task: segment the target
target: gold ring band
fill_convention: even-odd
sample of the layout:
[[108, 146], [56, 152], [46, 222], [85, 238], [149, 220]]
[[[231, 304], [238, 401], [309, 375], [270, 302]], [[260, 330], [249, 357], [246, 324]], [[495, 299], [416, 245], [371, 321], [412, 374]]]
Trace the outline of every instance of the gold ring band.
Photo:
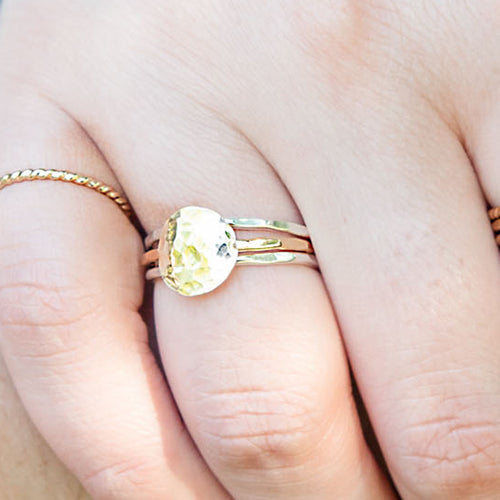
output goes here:
[[[172, 289], [185, 296], [194, 296], [208, 293], [222, 284], [229, 276], [235, 265], [297, 264], [317, 268], [318, 266], [308, 231], [305, 226], [297, 223], [253, 218], [225, 218], [210, 209], [190, 206], [180, 209], [167, 220], [162, 228], [154, 231], [145, 238], [146, 251], [143, 256], [142, 263], [146, 268], [146, 279], [161, 278]], [[235, 230], [249, 231], [262, 230], [287, 234], [270, 237], [266, 235], [248, 239], [237, 239]]]
[[0, 178], [0, 191], [10, 185], [28, 181], [48, 180], [53, 181], [66, 182], [85, 187], [105, 196], [110, 199], [130, 218], [132, 211], [131, 206], [125, 196], [119, 193], [109, 186], [91, 177], [85, 176], [71, 172], [51, 169], [26, 169], [9, 173]]
[[496, 243], [500, 246], [500, 205], [499, 207], [495, 207], [489, 210], [488, 213], [490, 219], [492, 228], [495, 235], [495, 239]]

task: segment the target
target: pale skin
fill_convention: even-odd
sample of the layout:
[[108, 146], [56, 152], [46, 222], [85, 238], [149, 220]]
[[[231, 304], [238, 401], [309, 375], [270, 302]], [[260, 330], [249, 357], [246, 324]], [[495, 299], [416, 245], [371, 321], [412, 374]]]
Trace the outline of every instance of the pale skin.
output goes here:
[[4, 0], [0, 17], [0, 174], [26, 167], [66, 169], [94, 176], [126, 192], [145, 230], [154, 230], [177, 208], [191, 204], [210, 207], [227, 216], [255, 216], [307, 223], [322, 271], [298, 267], [238, 268], [223, 287], [204, 297], [186, 300], [157, 282], [154, 299], [156, 333], [168, 385], [148, 346], [146, 325], [138, 312], [143, 296], [142, 243], [137, 231], [111, 201], [82, 188], [49, 182], [16, 185], [0, 192], [0, 347], [9, 373], [31, 420], [60, 459], [96, 499], [385, 499], [395, 497], [389, 480], [367, 446], [353, 399], [348, 366], [349, 360], [396, 489], [403, 498], [493, 498], [500, 495], [500, 262], [486, 212], [487, 205], [500, 205], [500, 1], [270, 1], [266, 2], [115, 0]]
[[0, 489], [3, 500], [29, 500], [35, 498], [39, 500], [89, 500], [88, 496], [77, 480], [64, 466], [57, 458], [33, 426], [18, 397], [7, 372], [3, 361], [0, 357], [0, 440], [1, 444], [0, 465]]

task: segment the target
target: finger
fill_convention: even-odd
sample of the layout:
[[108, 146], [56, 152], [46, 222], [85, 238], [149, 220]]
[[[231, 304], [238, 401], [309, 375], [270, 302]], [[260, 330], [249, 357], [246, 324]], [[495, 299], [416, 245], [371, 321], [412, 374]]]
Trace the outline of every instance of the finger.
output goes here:
[[[391, 84], [382, 77], [365, 87], [354, 110], [341, 105], [348, 91], [335, 86], [342, 98], [330, 102], [331, 110], [325, 113], [320, 104], [311, 104], [306, 113], [289, 102], [276, 107], [267, 125], [252, 130], [291, 187], [312, 233], [320, 264], [335, 306], [353, 369], [396, 485], [404, 498], [445, 498], [494, 497], [500, 489], [500, 337], [500, 264], [486, 215], [485, 205], [466, 154], [455, 134], [431, 106], [405, 87], [391, 87], [391, 93], [379, 94], [377, 90]], [[287, 111], [301, 127], [290, 127], [283, 142], [294, 147], [275, 148], [274, 121]], [[300, 166], [304, 163], [317, 173], [305, 187]], [[314, 142], [314, 150], [299, 149], [296, 145]], [[393, 95], [404, 95], [404, 99], [396, 100]], [[300, 81], [296, 85], [312, 84]]]
[[[466, 144], [486, 199], [491, 207], [500, 206], [499, 153], [500, 148], [498, 140], [498, 133], [500, 121], [500, 109], [498, 98], [500, 94], [500, 81], [492, 77], [482, 89], [489, 99], [475, 99], [473, 111], [464, 118], [467, 131]], [[500, 66], [500, 62], [495, 62], [495, 67]]]
[[[491, 25], [488, 18], [484, 34], [478, 38], [476, 48], [485, 52], [485, 59], [470, 76], [471, 80], [464, 90], [468, 89], [467, 95], [457, 95], [457, 101], [464, 103], [470, 101], [470, 106], [463, 113], [462, 117], [463, 128], [466, 132], [464, 142], [479, 182], [489, 207], [500, 207], [500, 187], [499, 166], [500, 149], [498, 141], [498, 132], [500, 128], [500, 106], [498, 105], [500, 93], [500, 82], [498, 78], [500, 63], [496, 49], [499, 40], [496, 26]], [[485, 264], [496, 280], [496, 288], [500, 287], [498, 276], [495, 270], [498, 265], [498, 251], [496, 247], [491, 257]], [[494, 242], [490, 227], [485, 233], [485, 238], [491, 247]], [[496, 496], [500, 490], [500, 485], [494, 481], [495, 487], [491, 487], [491, 497]], [[498, 308], [498, 293], [495, 289], [492, 300], [497, 302], [492, 306]], [[498, 468], [498, 454], [489, 455], [492, 461]], [[492, 363], [498, 360], [498, 351], [492, 351], [496, 358]], [[498, 339], [498, 327], [494, 338]], [[492, 475], [496, 472], [494, 466]], [[498, 422], [498, 409], [496, 416]], [[480, 80], [482, 85], [477, 85]]]
[[[202, 454], [218, 478], [235, 498], [389, 498], [391, 494], [364, 442], [352, 398], [347, 365], [335, 320], [320, 275], [307, 268], [284, 268], [236, 269], [225, 285], [207, 296], [191, 299], [176, 295], [161, 282], [156, 284], [155, 305], [157, 330], [162, 357], [169, 383], [188, 428]], [[224, 214], [236, 214], [299, 220], [295, 207], [272, 170], [241, 135], [188, 100], [181, 100], [176, 110], [147, 107], [150, 147], [140, 153], [141, 161], [129, 138], [141, 142], [146, 139], [144, 130], [116, 114], [106, 125], [107, 135], [99, 138], [114, 150], [129, 192], [147, 229], [152, 230], [177, 208], [190, 204], [210, 207]], [[140, 161], [151, 167], [139, 177], [133, 167]], [[173, 95], [167, 106], [178, 103], [179, 96]]]
[[[225, 494], [197, 453], [180, 420], [163, 378], [148, 347], [146, 328], [138, 313], [142, 298], [142, 272], [139, 261], [142, 245], [130, 221], [108, 200], [84, 188], [48, 182], [13, 185], [0, 192], [1, 261], [0, 284], [0, 345], [14, 383], [32, 419], [59, 456], [79, 478], [94, 498], [119, 499], [224, 498]], [[76, 170], [116, 185], [101, 157], [81, 130], [61, 112], [38, 98], [2, 88], [1, 113], [11, 126], [0, 134], [3, 173], [22, 165], [58, 168], [71, 166]]]
[[[2, 358], [0, 356], [0, 441], [2, 445], [2, 452], [0, 456], [0, 490], [5, 498], [10, 499], [23, 498], [36, 496], [41, 500], [50, 500], [56, 498], [80, 498], [84, 500], [89, 499], [80, 484], [68, 470], [61, 464], [33, 426], [26, 413], [13, 386]], [[29, 477], [29, 485], [26, 484]]]

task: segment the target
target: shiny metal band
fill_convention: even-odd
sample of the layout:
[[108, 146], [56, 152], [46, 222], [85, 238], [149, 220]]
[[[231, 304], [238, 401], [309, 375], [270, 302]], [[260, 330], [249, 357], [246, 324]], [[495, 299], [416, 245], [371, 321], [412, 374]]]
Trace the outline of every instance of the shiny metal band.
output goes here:
[[[206, 293], [216, 288], [226, 280], [234, 265], [253, 265], [298, 264], [314, 268], [318, 267], [314, 251], [307, 228], [303, 225], [291, 222], [253, 218], [224, 218], [212, 210], [199, 207], [185, 207], [170, 217], [162, 228], [154, 231], [145, 238], [146, 250], [141, 263], [146, 267], [146, 279], [162, 278], [168, 286], [184, 295], [191, 296]], [[236, 237], [236, 231], [247, 234], [259, 230], [264, 233], [255, 238], [245, 239]], [[282, 233], [275, 236], [268, 236], [273, 233]]]
[[500, 207], [496, 207], [489, 210], [488, 213], [495, 236], [496, 243], [500, 246]]
[[51, 169], [26, 169], [8, 173], [0, 178], [0, 190], [12, 185], [28, 181], [54, 181], [70, 183], [90, 189], [110, 199], [130, 218], [132, 211], [130, 204], [125, 196], [116, 191], [111, 187], [91, 177], [71, 172]]

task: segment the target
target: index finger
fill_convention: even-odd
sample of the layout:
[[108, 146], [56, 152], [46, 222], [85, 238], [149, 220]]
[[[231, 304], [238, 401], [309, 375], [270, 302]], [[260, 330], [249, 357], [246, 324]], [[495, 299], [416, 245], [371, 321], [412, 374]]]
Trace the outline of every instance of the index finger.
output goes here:
[[[143, 280], [139, 262], [142, 246], [138, 235], [127, 219], [110, 201], [81, 187], [45, 181], [12, 186], [0, 191], [1, 264], [0, 279], [0, 345], [14, 383], [33, 421], [56, 452], [95, 498], [139, 499], [192, 498], [208, 494], [210, 498], [223, 498], [225, 494], [198, 454], [183, 426], [162, 375], [149, 348], [145, 326], [138, 312], [142, 300]], [[61, 168], [71, 164], [76, 170], [116, 185], [116, 181], [98, 152], [82, 131], [63, 113], [36, 97], [8, 95], [3, 87], [0, 103], [1, 114], [11, 125], [0, 134], [1, 174], [20, 165]]]

